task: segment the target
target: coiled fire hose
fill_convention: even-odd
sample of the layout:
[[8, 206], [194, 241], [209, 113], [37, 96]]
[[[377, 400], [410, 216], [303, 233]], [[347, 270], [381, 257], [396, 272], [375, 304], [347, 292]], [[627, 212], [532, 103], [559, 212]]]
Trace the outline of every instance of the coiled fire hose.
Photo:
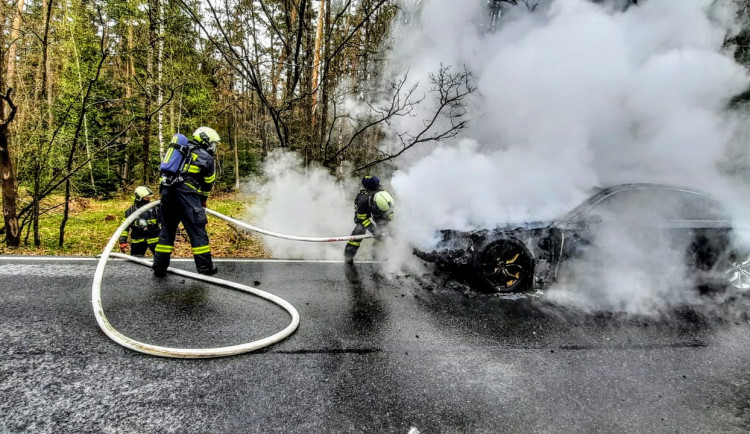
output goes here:
[[[251, 342], [236, 345], [212, 348], [184, 348], [166, 347], [137, 341], [117, 331], [108, 321], [102, 306], [101, 289], [104, 271], [110, 256], [127, 260], [151, 267], [152, 263], [144, 259], [111, 251], [120, 234], [127, 228], [144, 212], [158, 205], [161, 201], [154, 201], [137, 210], [121, 223], [102, 252], [96, 269], [92, 286], [92, 304], [95, 317], [100, 328], [107, 336], [121, 346], [143, 353], [161, 357], [182, 358], [209, 358], [229, 356], [253, 351], [269, 346], [286, 338], [296, 330], [299, 324], [299, 315], [296, 309], [284, 299], [256, 288], [225, 280], [171, 267], [166, 270], [172, 273], [247, 292], [268, 300], [284, 308], [291, 317], [291, 322], [286, 328], [268, 337]], [[329, 242], [359, 240], [373, 237], [369, 235], [332, 237], [305, 237], [282, 234], [265, 230], [234, 219], [212, 210], [205, 209], [206, 213], [210, 214], [243, 228], [271, 236], [293, 240], [313, 242]]]

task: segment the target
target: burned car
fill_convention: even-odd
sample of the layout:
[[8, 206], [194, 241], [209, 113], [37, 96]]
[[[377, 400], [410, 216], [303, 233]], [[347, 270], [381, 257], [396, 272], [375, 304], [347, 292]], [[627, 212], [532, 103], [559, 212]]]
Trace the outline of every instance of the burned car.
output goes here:
[[[737, 249], [736, 230], [720, 202], [704, 193], [688, 188], [660, 184], [632, 183], [596, 189], [593, 195], [557, 220], [544, 223], [529, 223], [474, 231], [441, 230], [438, 243], [433, 250], [415, 250], [414, 254], [423, 260], [434, 263], [437, 268], [454, 274], [468, 277], [485, 290], [493, 292], [515, 292], [544, 287], [561, 278], [569, 265], [583, 259], [596, 262], [601, 267], [607, 267], [606, 256], [595, 249], [608, 240], [602, 234], [616, 230], [622, 239], [637, 240], [643, 258], [653, 254], [655, 261], [659, 252], [653, 247], [658, 239], [667, 239], [670, 250], [677, 252], [694, 285], [729, 286], [744, 292], [750, 288], [750, 249]], [[611, 250], [616, 255], [621, 245]]]

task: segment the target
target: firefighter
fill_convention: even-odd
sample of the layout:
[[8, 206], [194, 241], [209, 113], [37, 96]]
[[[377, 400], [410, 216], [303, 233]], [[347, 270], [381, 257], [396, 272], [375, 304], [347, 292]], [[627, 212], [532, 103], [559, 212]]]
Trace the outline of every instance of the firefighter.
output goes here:
[[163, 177], [160, 189], [161, 194], [162, 226], [155, 252], [153, 271], [156, 278], [165, 276], [173, 249], [178, 225], [181, 222], [190, 240], [195, 263], [199, 274], [212, 275], [218, 272], [218, 268], [213, 265], [208, 235], [206, 231], [207, 217], [204, 209], [215, 180], [215, 162], [214, 155], [221, 138], [214, 129], [203, 126], [194, 131], [189, 144], [189, 156], [182, 168], [177, 181]]
[[[380, 179], [376, 176], [369, 175], [362, 178], [362, 184], [364, 188], [357, 195], [354, 201], [355, 213], [354, 222], [356, 225], [351, 235], [364, 235], [368, 230], [374, 235], [376, 242], [381, 240], [386, 234], [387, 226], [394, 216], [393, 210], [394, 204], [392, 196], [380, 186]], [[351, 264], [360, 246], [361, 241], [351, 241], [347, 243], [344, 254], [346, 263]]]
[[[160, 231], [159, 216], [159, 206], [155, 206], [141, 215], [127, 228], [121, 234], [119, 240], [119, 246], [122, 253], [127, 253], [128, 243], [128, 238], [130, 235], [130, 254], [133, 256], [144, 257], [147, 250], [151, 250], [152, 254], [155, 252], [155, 248]], [[134, 192], [134, 203], [125, 212], [126, 219], [138, 209], [150, 202], [151, 198], [154, 194], [152, 190], [145, 186], [138, 186]]]

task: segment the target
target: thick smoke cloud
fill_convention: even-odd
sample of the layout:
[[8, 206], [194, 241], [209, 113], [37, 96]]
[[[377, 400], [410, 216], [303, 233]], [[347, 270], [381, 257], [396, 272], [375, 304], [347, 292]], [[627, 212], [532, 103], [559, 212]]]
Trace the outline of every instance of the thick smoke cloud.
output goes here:
[[[506, 15], [497, 32], [483, 34], [476, 21], [481, 12], [460, 14], [464, 26], [446, 26], [444, 20], [459, 6], [449, 1], [426, 1], [418, 38], [419, 47], [406, 47], [406, 51], [417, 50], [424, 62], [464, 64], [476, 75], [479, 93], [473, 104], [474, 121], [462, 140], [442, 144], [427, 156], [404, 164], [392, 181], [400, 204], [400, 239], [407, 238], [422, 248], [432, 245], [435, 228], [478, 228], [553, 217], [580, 201], [593, 186], [627, 182], [659, 182], [697, 187], [725, 198], [741, 196], [747, 185], [733, 183], [719, 168], [743, 136], [740, 119], [725, 110], [731, 98], [748, 87], [748, 74], [724, 47], [725, 40], [735, 28], [732, 4], [705, 0], [647, 1], [623, 11], [612, 3], [595, 4], [584, 0], [560, 0], [544, 3], [531, 15], [518, 8]], [[608, 231], [599, 236], [600, 245], [590, 255], [590, 260], [576, 266], [572, 282], [548, 293], [554, 299], [583, 307], [654, 313], [675, 304], [694, 301], [686, 290], [686, 271], [680, 247], [668, 238], [649, 238], [647, 256], [638, 234]], [[742, 165], [747, 163], [747, 154], [738, 155]]]
[[[425, 93], [429, 75], [443, 65], [471, 70], [478, 88], [468, 106], [471, 121], [460, 137], [437, 144], [420, 145], [396, 161], [397, 169], [388, 185], [398, 204], [391, 267], [412, 270], [416, 265], [410, 250], [415, 246], [426, 248], [435, 243], [435, 230], [443, 228], [470, 229], [555, 217], [581, 201], [594, 186], [624, 182], [660, 182], [698, 187], [728, 199], [742, 197], [748, 188], [720, 170], [730, 158], [734, 167], [747, 167], [748, 156], [741, 144], [748, 138], [740, 117], [725, 111], [731, 98], [749, 87], [747, 70], [735, 62], [724, 41], [738, 29], [731, 1], [697, 0], [650, 0], [624, 10], [617, 2], [593, 2], [586, 0], [543, 0], [532, 14], [522, 7], [507, 9], [494, 32], [488, 31], [485, 1], [428, 0], [403, 3], [412, 18], [394, 29], [394, 49], [389, 64], [395, 77], [409, 70], [409, 79]], [[282, 163], [283, 170], [271, 173], [260, 194], [269, 199], [259, 222], [272, 229], [338, 236], [351, 230], [351, 198], [356, 192], [355, 180], [344, 187], [318, 169], [303, 171]], [[563, 301], [586, 300], [580, 304], [638, 312], [658, 310], [665, 299], [679, 300], [677, 285], [640, 278], [649, 266], [669, 270], [664, 279], [684, 274], [684, 267], [670, 242], [654, 243], [666, 263], [645, 265], [629, 254], [629, 233], [612, 240], [621, 252], [607, 252], [618, 259], [592, 292], [554, 296]], [[403, 119], [393, 126], [400, 131], [417, 130], [424, 125], [422, 118]], [[271, 243], [273, 255], [302, 255], [297, 246], [285, 250]], [[339, 260], [340, 249], [317, 254]], [[297, 227], [299, 214], [305, 215], [303, 227]], [[433, 108], [423, 104], [421, 110], [428, 114]]]
[[[497, 33], [481, 34], [481, 28], [470, 21], [464, 28], [446, 26], [440, 18], [459, 7], [449, 1], [425, 2], [423, 18], [419, 40], [439, 35], [431, 46], [441, 53], [429, 56], [444, 63], [466, 63], [477, 78], [479, 92], [474, 108], [475, 118], [465, 136], [477, 142], [460, 141], [443, 145], [426, 158], [408, 163], [393, 181], [402, 211], [404, 206], [432, 210], [434, 197], [424, 191], [439, 191], [445, 201], [460, 201], [442, 206], [451, 209], [461, 207], [465, 216], [457, 223], [455, 213], [436, 213], [435, 227], [483, 225], [527, 219], [529, 212], [543, 219], [574, 204], [593, 186], [627, 181], [660, 182], [706, 187], [705, 179], [717, 179], [717, 168], [737, 130], [723, 110], [730, 98], [747, 88], [748, 73], [721, 49], [731, 23], [721, 18], [733, 16], [723, 9], [709, 7], [712, 1], [651, 1], [624, 11], [583, 0], [557, 0], [531, 14], [510, 15]], [[468, 203], [462, 203], [468, 195], [475, 199]]]
[[[252, 192], [258, 199], [248, 219], [260, 227], [275, 232], [292, 235], [315, 237], [348, 235], [352, 229], [352, 207], [347, 186], [340, 184], [324, 169], [317, 167], [304, 168], [300, 157], [294, 153], [282, 151], [276, 151], [267, 158], [263, 168], [265, 179], [249, 181], [243, 188]], [[342, 243], [317, 243], [293, 241], [263, 235], [264, 244], [274, 258], [341, 260], [344, 247]]]

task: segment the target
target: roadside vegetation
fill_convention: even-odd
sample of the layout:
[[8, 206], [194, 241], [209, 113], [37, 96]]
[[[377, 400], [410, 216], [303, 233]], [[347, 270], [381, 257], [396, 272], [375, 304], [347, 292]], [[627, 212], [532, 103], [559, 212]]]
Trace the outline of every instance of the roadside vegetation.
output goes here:
[[[62, 247], [58, 245], [59, 228], [63, 215], [62, 208], [53, 209], [39, 218], [39, 222], [42, 244], [38, 247], [26, 241], [16, 248], [12, 248], [0, 243], [0, 255], [45, 255], [94, 256], [100, 254], [114, 232], [124, 219], [124, 212], [132, 203], [132, 196], [128, 195], [105, 200], [99, 200], [82, 197], [72, 200], [67, 225], [65, 241]], [[212, 216], [208, 216], [209, 222], [207, 226], [213, 255], [217, 257], [260, 258], [267, 257], [260, 237], [247, 231], [240, 229]], [[252, 203], [250, 197], [237, 194], [220, 194], [210, 198], [208, 206], [218, 212], [241, 220], [247, 218], [247, 207]], [[180, 228], [173, 257], [193, 257], [188, 239]], [[61, 197], [49, 197], [50, 202], [61, 203]]]

